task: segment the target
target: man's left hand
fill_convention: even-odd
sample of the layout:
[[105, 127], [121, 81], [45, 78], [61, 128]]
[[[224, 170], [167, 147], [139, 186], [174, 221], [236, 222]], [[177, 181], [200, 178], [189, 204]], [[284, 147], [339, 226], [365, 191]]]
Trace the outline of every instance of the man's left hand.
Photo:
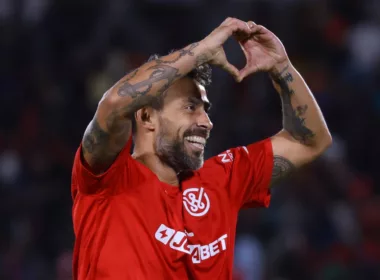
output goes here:
[[237, 39], [246, 57], [246, 65], [243, 69], [239, 71], [239, 82], [251, 74], [261, 71], [281, 71], [284, 66], [288, 64], [288, 58], [284, 46], [277, 36], [262, 25], [257, 25], [253, 22], [249, 20], [248, 25], [254, 33], [248, 38]]

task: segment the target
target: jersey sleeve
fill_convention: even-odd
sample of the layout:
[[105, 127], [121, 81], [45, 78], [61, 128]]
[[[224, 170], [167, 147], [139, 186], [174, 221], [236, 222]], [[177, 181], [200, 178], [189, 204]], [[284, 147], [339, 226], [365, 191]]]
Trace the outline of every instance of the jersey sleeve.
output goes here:
[[124, 184], [120, 184], [121, 181], [128, 182], [130, 178], [131, 169], [134, 161], [131, 156], [130, 153], [132, 142], [132, 137], [130, 137], [126, 144], [110, 167], [103, 173], [98, 175], [93, 173], [89, 168], [87, 164], [82, 157], [82, 143], [76, 151], [72, 172], [72, 193], [73, 199], [77, 192], [90, 195], [99, 194], [104, 194], [118, 191], [117, 188]]
[[270, 184], [272, 175], [273, 163], [273, 153], [271, 140], [270, 138], [245, 146], [230, 149], [220, 154], [212, 159], [211, 164], [216, 173], [215, 175], [223, 180], [229, 196], [234, 206], [235, 204], [239, 209], [251, 207], [268, 207], [269, 205], [271, 196], [270, 191]]

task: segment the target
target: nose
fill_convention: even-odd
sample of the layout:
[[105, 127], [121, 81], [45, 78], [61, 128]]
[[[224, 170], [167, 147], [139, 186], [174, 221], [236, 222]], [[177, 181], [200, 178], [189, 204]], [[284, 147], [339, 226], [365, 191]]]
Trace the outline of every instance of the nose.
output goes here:
[[200, 115], [198, 119], [197, 125], [206, 129], [210, 132], [213, 127], [213, 124], [210, 119], [207, 113], [208, 112], [203, 111]]

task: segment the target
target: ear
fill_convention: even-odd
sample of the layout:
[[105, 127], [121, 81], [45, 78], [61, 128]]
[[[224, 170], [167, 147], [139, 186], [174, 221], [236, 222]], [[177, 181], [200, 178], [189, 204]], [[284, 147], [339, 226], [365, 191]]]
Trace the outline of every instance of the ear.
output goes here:
[[157, 112], [152, 108], [150, 107], [145, 107], [143, 108], [138, 110], [135, 114], [136, 123], [141, 127], [146, 129], [150, 131], [154, 131], [156, 127]]

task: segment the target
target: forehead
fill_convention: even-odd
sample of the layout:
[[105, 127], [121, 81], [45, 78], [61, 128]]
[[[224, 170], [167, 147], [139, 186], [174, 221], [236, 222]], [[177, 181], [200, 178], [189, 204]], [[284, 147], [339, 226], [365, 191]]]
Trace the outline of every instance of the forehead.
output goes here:
[[207, 93], [204, 86], [203, 86], [194, 80], [188, 77], [184, 77], [176, 81], [168, 90], [166, 94], [165, 101], [165, 105], [170, 103], [175, 102], [185, 101], [194, 97], [201, 100], [206, 103], [210, 103], [207, 96]]

